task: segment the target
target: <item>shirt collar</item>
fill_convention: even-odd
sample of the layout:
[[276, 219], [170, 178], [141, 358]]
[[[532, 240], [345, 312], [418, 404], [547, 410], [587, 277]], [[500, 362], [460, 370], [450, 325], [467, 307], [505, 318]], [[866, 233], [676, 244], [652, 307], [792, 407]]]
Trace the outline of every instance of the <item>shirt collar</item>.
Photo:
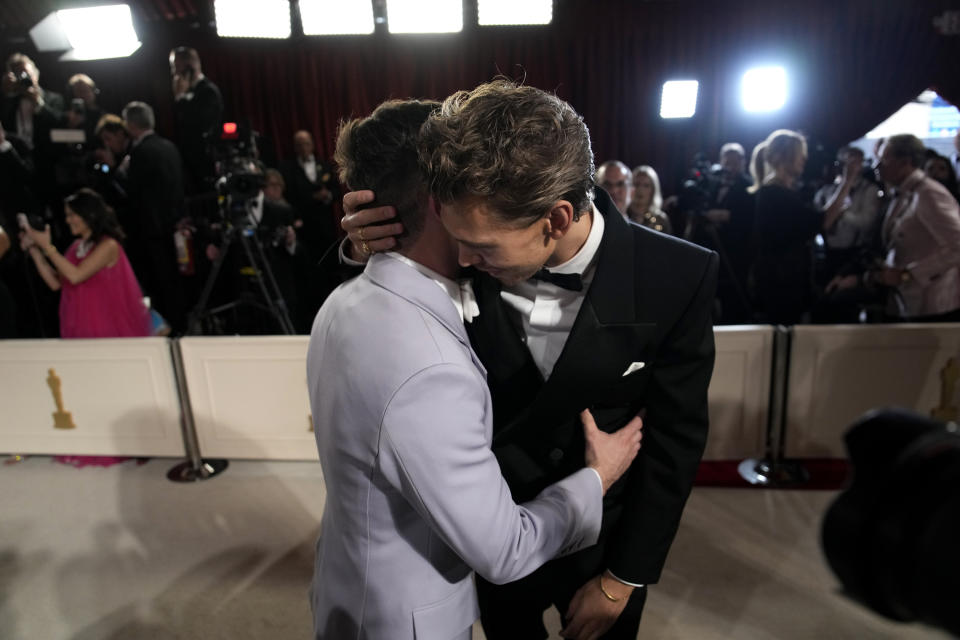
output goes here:
[[567, 261], [559, 265], [547, 267], [548, 272], [569, 274], [574, 273], [583, 274], [593, 262], [601, 243], [605, 224], [603, 217], [594, 205], [592, 205], [592, 215], [591, 228], [585, 243], [575, 255]]
[[311, 154], [311, 155], [305, 158], [299, 158], [298, 156], [298, 160], [301, 165], [307, 165], [305, 164], [315, 163], [315, 156]]
[[923, 179], [925, 176], [924, 170], [917, 168], [895, 189], [897, 193], [905, 193], [913, 191], [916, 187]]
[[473, 318], [479, 315], [479, 308], [469, 279], [464, 279], [457, 282], [397, 252], [385, 252], [385, 255], [404, 263], [411, 267], [422, 275], [432, 280], [448, 294], [463, 322], [472, 322]]

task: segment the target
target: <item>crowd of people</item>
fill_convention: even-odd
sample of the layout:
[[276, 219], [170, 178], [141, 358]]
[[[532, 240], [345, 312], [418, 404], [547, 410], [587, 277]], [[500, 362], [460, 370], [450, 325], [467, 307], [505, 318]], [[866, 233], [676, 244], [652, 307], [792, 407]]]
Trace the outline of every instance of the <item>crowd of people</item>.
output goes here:
[[958, 210], [957, 170], [960, 165], [960, 132], [955, 139], [956, 154], [949, 158], [927, 148], [913, 135], [896, 135], [877, 142], [872, 159], [860, 147], [841, 147], [831, 168], [810, 172], [806, 140], [800, 132], [777, 129], [753, 150], [749, 163], [743, 146], [735, 142], [722, 145], [717, 164], [701, 159], [677, 195], [664, 199], [655, 169], [645, 164], [631, 170], [622, 161], [610, 160], [599, 165], [595, 182], [609, 192], [618, 208], [629, 220], [665, 233], [671, 233], [718, 252], [722, 263], [713, 319], [719, 324], [768, 323], [776, 324], [923, 321], [960, 321], [960, 214]]
[[[266, 166], [255, 142], [223, 140], [224, 103], [219, 87], [203, 74], [200, 57], [193, 48], [177, 47], [169, 55], [174, 122], [169, 138], [157, 132], [153, 106], [134, 100], [112, 113], [100, 106], [97, 83], [85, 73], [70, 77], [64, 96], [41, 85], [39, 67], [26, 55], [17, 52], [6, 59], [0, 108], [0, 337], [105, 337], [196, 332], [233, 333], [278, 333], [284, 330], [265, 309], [282, 307], [293, 331], [304, 333], [336, 280], [319, 262], [338, 234], [334, 209], [340, 197], [339, 184], [331, 168], [316, 156], [312, 134], [304, 129], [293, 133], [294, 156]], [[245, 248], [264, 255], [259, 268], [252, 269]], [[229, 178], [244, 181], [246, 192], [238, 194]], [[206, 288], [211, 289], [202, 308], [197, 305]], [[244, 236], [227, 252], [230, 237]], [[266, 280], [275, 283], [263, 293]]]
[[[337, 271], [322, 260], [339, 235], [335, 212], [342, 192], [334, 170], [316, 155], [312, 133], [302, 129], [293, 134], [294, 155], [269, 167], [259, 160], [241, 168], [253, 179], [253, 190], [242, 197], [240, 218], [223, 212], [223, 183], [229, 170], [221, 137], [224, 106], [221, 91], [204, 73], [196, 50], [179, 46], [169, 54], [175, 127], [169, 138], [158, 134], [152, 105], [133, 100], [113, 114], [98, 105], [99, 91], [92, 77], [81, 73], [69, 78], [65, 96], [41, 86], [39, 69], [27, 55], [16, 53], [8, 57], [2, 85], [0, 144], [0, 337], [132, 336], [129, 318], [98, 319], [80, 327], [71, 323], [114, 299], [124, 309], [139, 287], [149, 322], [134, 335], [197, 333], [276, 333], [284, 330], [265, 309], [263, 280], [276, 281], [265, 295], [281, 302], [293, 331], [306, 334], [325, 297], [338, 283]], [[656, 169], [646, 164], [631, 169], [618, 159], [600, 163], [594, 179], [628, 220], [718, 251], [721, 265], [714, 316], [716, 324], [960, 320], [960, 221], [957, 214], [960, 133], [953, 158], [939, 155], [912, 136], [894, 136], [876, 146], [873, 159], [853, 145], [838, 150], [833, 173], [808, 170], [806, 141], [800, 133], [778, 129], [748, 155], [742, 144], [723, 144], [715, 163], [701, 157], [678, 192], [665, 198]], [[225, 255], [228, 233], [239, 225], [261, 242], [270, 274], [253, 268], [236, 241], [231, 255]], [[82, 211], [67, 202], [83, 202]]]

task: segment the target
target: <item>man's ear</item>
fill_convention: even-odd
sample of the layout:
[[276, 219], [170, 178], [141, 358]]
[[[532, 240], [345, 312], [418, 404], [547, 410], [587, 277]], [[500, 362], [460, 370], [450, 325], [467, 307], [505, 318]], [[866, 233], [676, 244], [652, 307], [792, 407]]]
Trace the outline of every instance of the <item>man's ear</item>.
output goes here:
[[571, 226], [574, 222], [575, 210], [574, 206], [568, 201], [564, 200], [558, 200], [545, 217], [547, 224], [547, 233], [555, 240], [559, 240], [569, 231]]

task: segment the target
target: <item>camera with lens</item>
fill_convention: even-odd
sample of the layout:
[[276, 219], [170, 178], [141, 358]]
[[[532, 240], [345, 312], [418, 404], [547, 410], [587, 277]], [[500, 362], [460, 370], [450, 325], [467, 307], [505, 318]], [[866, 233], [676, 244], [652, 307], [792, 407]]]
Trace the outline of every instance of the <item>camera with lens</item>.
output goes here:
[[942, 423], [902, 409], [889, 409], [868, 414], [847, 431], [845, 438], [853, 473], [851, 484], [830, 507], [823, 522], [822, 543], [825, 557], [849, 596], [883, 616], [897, 621], [921, 621], [960, 635], [960, 549], [960, 430], [955, 422]]
[[720, 169], [712, 164], [706, 154], [699, 152], [695, 156], [693, 165], [688, 173], [687, 179], [683, 182], [679, 196], [679, 210], [688, 212], [699, 218], [704, 218], [720, 183]]
[[248, 203], [258, 196], [265, 183], [264, 173], [258, 157], [255, 134], [248, 125], [228, 122], [223, 124], [222, 131], [219, 138], [208, 145], [212, 156], [215, 160], [216, 190], [225, 205], [222, 209], [225, 218], [229, 217], [232, 222], [243, 222], [248, 209]]
[[23, 89], [28, 89], [34, 86], [33, 80], [29, 73], [25, 70], [21, 70], [16, 76], [17, 85]]

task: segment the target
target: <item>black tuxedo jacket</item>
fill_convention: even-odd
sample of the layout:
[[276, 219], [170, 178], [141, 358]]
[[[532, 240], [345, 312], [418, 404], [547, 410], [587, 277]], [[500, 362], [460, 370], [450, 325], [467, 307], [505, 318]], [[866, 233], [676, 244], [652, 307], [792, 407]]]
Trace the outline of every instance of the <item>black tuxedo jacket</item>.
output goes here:
[[[596, 205], [604, 217], [605, 227], [593, 280], [558, 362], [545, 382], [521, 338], [512, 310], [501, 301], [499, 281], [479, 273], [474, 283], [482, 314], [467, 325], [474, 348], [487, 368], [494, 409], [493, 448], [516, 501], [528, 500], [549, 485], [584, 465], [584, 442], [578, 413], [590, 407], [601, 430], [614, 431], [645, 411], [643, 447], [628, 473], [606, 494], [601, 540], [604, 567], [625, 581], [647, 584], [657, 581], [676, 530], [705, 445], [708, 425], [707, 390], [715, 358], [711, 314], [719, 264], [716, 253], [625, 221], [604, 191], [597, 189]], [[631, 364], [641, 362], [643, 367], [624, 377]]]
[[213, 176], [213, 163], [207, 148], [208, 143], [218, 140], [223, 114], [223, 100], [219, 88], [205, 76], [192, 89], [192, 97], [177, 100], [174, 106], [177, 136], [177, 145], [183, 157], [184, 165], [190, 179], [192, 193], [203, 188], [202, 179]]
[[[303, 225], [298, 232], [299, 239], [304, 243], [312, 260], [319, 260], [328, 247], [337, 239], [337, 229], [334, 215], [333, 204], [339, 200], [340, 194], [339, 184], [335, 174], [329, 166], [317, 159], [317, 181], [312, 182], [295, 157], [282, 164], [281, 170], [286, 182], [286, 198], [301, 217]], [[330, 203], [326, 204], [314, 198], [312, 194], [324, 188], [328, 189], [332, 195]]]
[[175, 222], [182, 216], [184, 199], [183, 178], [180, 154], [172, 142], [156, 134], [150, 134], [131, 150], [126, 186], [128, 195], [128, 204], [126, 214], [122, 220], [124, 228], [132, 241], [165, 236], [169, 241]]

